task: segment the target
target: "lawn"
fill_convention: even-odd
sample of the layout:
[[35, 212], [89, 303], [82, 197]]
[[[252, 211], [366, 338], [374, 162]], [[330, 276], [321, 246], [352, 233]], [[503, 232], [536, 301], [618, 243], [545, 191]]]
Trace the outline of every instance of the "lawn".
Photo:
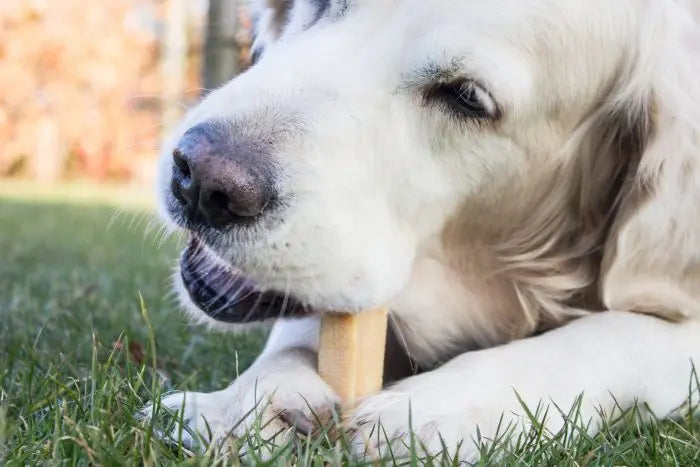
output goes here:
[[140, 459], [161, 460], [184, 459], [174, 450], [149, 438], [131, 413], [151, 396], [153, 344], [157, 342], [159, 389], [186, 388], [220, 389], [235, 376], [236, 354], [240, 368], [245, 368], [260, 350], [265, 337], [260, 333], [232, 336], [189, 327], [168, 291], [168, 277], [175, 263], [178, 242], [160, 237], [158, 226], [148, 213], [148, 192], [135, 194], [133, 189], [97, 188], [79, 185], [48, 190], [0, 181], [0, 294], [0, 464], [36, 465], [56, 458], [71, 463], [86, 460], [109, 464], [140, 463]]
[[[50, 189], [0, 181], [0, 319], [0, 465], [69, 465], [82, 464], [123, 465], [162, 464], [211, 465], [213, 454], [192, 457], [180, 446], [164, 443], [153, 436], [153, 427], [134, 418], [134, 411], [159, 392], [174, 389], [219, 389], [251, 362], [265, 341], [261, 331], [238, 335], [224, 335], [188, 326], [168, 292], [168, 279], [178, 248], [177, 241], [163, 237], [148, 211], [148, 191], [79, 185]], [[485, 455], [482, 464], [503, 463], [514, 465], [700, 465], [700, 424], [688, 417], [680, 421], [641, 426], [630, 415], [627, 422], [606, 428], [594, 438], [532, 432], [515, 449]], [[274, 464], [325, 465], [352, 458], [342, 447], [323, 436], [279, 447]], [[450, 456], [439, 456], [433, 459], [406, 459], [406, 463], [447, 463]]]

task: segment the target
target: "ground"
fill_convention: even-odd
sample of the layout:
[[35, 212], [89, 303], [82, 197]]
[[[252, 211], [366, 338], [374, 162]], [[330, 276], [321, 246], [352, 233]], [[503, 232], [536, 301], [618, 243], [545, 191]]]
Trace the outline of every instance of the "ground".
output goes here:
[[[163, 237], [149, 212], [147, 190], [76, 185], [48, 188], [0, 181], [0, 426], [0, 465], [80, 464], [127, 465], [239, 463], [237, 456], [222, 459], [211, 451], [195, 456], [177, 443], [165, 443], [154, 436], [154, 426], [135, 417], [136, 410], [159, 393], [175, 389], [218, 390], [249, 365], [264, 343], [264, 331], [229, 336], [189, 326], [168, 291], [168, 277], [175, 263], [178, 241]], [[680, 420], [640, 426], [632, 416], [592, 438], [534, 432], [513, 448], [485, 452], [481, 464], [503, 463], [525, 465], [700, 465], [700, 422], [690, 415]], [[325, 431], [313, 439], [301, 438], [273, 449], [271, 464], [315, 465], [363, 462], [347, 451], [345, 440], [335, 441]], [[448, 454], [425, 460], [417, 454], [405, 463], [449, 463]], [[254, 451], [244, 462], [261, 460]]]

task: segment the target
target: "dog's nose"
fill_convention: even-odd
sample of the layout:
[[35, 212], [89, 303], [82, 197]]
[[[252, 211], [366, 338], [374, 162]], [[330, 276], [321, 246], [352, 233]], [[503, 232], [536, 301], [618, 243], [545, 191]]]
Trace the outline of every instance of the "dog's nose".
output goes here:
[[250, 222], [265, 210], [273, 196], [273, 185], [268, 163], [262, 160], [262, 155], [255, 155], [250, 145], [242, 144], [222, 125], [215, 123], [205, 123], [196, 126], [187, 131], [173, 152], [173, 172], [171, 188], [174, 196], [182, 206], [189, 221], [195, 224], [203, 224], [217, 228]]

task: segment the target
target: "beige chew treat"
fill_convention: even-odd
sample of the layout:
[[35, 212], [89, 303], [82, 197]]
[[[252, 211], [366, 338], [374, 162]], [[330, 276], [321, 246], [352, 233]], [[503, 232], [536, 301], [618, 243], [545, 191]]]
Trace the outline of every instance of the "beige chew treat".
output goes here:
[[388, 314], [386, 309], [381, 308], [356, 314], [328, 313], [323, 316], [321, 326], [318, 364], [320, 376], [326, 381], [341, 399], [344, 406], [352, 406], [358, 398], [379, 392], [382, 386], [384, 356], [386, 340]]

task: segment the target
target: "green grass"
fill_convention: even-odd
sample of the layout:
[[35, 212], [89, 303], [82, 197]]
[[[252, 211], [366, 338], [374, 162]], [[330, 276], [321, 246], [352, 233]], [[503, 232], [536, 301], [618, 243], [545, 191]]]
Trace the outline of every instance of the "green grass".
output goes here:
[[[183, 447], [166, 444], [153, 436], [153, 427], [134, 418], [135, 411], [159, 393], [173, 389], [213, 390], [225, 386], [236, 373], [236, 364], [242, 371], [261, 349], [264, 337], [260, 331], [242, 335], [226, 335], [189, 327], [168, 293], [167, 281], [179, 246], [175, 240], [163, 239], [142, 209], [147, 209], [149, 193], [137, 190], [83, 185], [41, 189], [25, 184], [10, 184], [0, 181], [0, 424], [0, 465], [123, 465], [162, 464], [207, 465], [224, 462], [212, 453], [191, 458]], [[512, 449], [498, 448], [485, 453], [481, 464], [536, 465], [700, 465], [700, 424], [690, 416], [678, 422], [640, 424], [629, 413], [624, 422], [606, 427], [595, 437], [572, 437], [576, 423], [560, 433], [548, 434], [533, 430]], [[335, 465], [342, 461], [362, 462], [349, 454], [342, 444], [322, 435], [311, 440], [303, 439], [278, 447], [272, 464]], [[452, 463], [448, 455], [427, 459], [416, 456], [400, 462], [438, 464]]]

